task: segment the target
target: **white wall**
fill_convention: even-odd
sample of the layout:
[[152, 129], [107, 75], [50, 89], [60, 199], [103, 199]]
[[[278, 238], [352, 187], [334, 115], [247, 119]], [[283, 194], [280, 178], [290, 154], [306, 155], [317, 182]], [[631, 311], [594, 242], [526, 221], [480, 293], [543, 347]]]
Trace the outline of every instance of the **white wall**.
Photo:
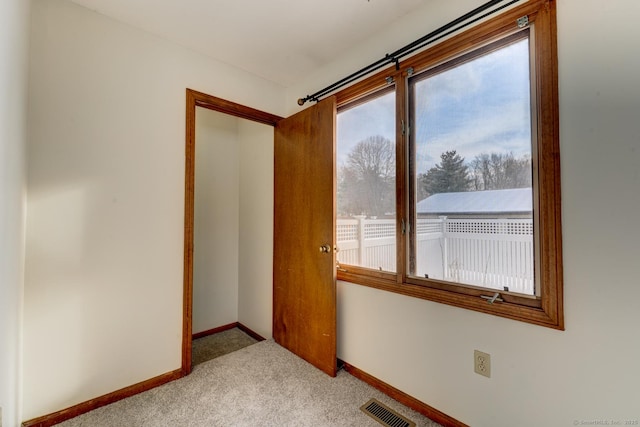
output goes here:
[[239, 224], [239, 172], [240, 166], [238, 134], [238, 118], [199, 107], [196, 110], [196, 130], [194, 226], [193, 309], [193, 333], [201, 332], [232, 323], [238, 320], [238, 266], [239, 250], [238, 246]]
[[272, 317], [273, 199], [273, 127], [234, 117], [202, 108], [196, 108], [196, 166], [194, 256], [193, 333], [200, 332], [238, 321], [266, 338], [271, 337]]
[[50, 413], [179, 368], [181, 361], [183, 261], [185, 91], [188, 87], [272, 113], [283, 114], [283, 88], [62, 0], [35, 0], [32, 14], [29, 114], [27, 244], [24, 311], [24, 420]]
[[240, 249], [239, 272], [239, 294], [238, 321], [267, 339], [272, 337], [273, 223], [273, 187], [274, 167], [273, 156], [274, 128], [270, 126], [244, 120], [240, 120], [239, 128], [240, 170], [240, 224], [239, 243]]
[[[630, 17], [640, 14], [640, 3], [635, 0], [562, 0], [558, 3], [558, 28], [563, 227], [566, 331], [562, 332], [346, 283], [338, 284], [338, 353], [339, 357], [461, 421], [475, 427], [524, 426], [568, 426], [596, 420], [639, 420], [640, 341], [638, 335], [640, 294], [638, 252], [640, 233], [637, 219], [640, 208], [640, 128], [637, 120], [640, 115], [640, 58], [636, 55], [640, 29]], [[479, 1], [435, 1], [400, 27], [391, 28], [374, 41], [399, 47], [483, 2]], [[377, 56], [371, 57], [372, 45], [368, 44], [349, 52], [350, 56], [334, 63], [287, 92], [290, 111], [296, 110], [295, 100], [381, 57], [389, 50], [379, 46]], [[492, 379], [474, 375], [472, 358], [474, 348], [492, 354]]]
[[24, 246], [24, 224], [26, 193], [25, 149], [27, 137], [27, 90], [29, 31], [29, 17], [30, 1], [19, 0], [0, 1], [0, 94], [0, 177], [0, 378], [0, 425], [15, 426], [20, 421], [21, 346]]

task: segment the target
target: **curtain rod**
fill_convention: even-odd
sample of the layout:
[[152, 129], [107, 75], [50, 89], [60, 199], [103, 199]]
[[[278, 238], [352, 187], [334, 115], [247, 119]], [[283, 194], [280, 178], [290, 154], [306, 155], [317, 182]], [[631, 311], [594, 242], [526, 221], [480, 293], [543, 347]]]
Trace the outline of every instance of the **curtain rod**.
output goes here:
[[521, 0], [511, 0], [504, 4], [486, 13], [482, 13], [506, 0], [492, 0], [484, 4], [437, 29], [428, 34], [385, 56], [379, 60], [318, 91], [311, 95], [298, 99], [297, 103], [301, 106], [305, 104], [309, 100], [317, 102], [324, 96], [346, 85], [391, 63], [395, 63], [397, 69], [399, 69], [399, 59], [449, 35], [497, 12]]

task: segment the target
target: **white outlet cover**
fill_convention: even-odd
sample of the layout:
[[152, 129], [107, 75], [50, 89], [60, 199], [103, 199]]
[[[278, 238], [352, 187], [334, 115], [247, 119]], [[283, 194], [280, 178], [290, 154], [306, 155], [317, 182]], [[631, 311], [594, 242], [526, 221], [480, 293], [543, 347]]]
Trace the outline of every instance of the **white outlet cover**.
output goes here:
[[478, 350], [474, 350], [474, 372], [485, 377], [490, 378], [491, 376], [491, 363], [490, 354], [482, 352]]

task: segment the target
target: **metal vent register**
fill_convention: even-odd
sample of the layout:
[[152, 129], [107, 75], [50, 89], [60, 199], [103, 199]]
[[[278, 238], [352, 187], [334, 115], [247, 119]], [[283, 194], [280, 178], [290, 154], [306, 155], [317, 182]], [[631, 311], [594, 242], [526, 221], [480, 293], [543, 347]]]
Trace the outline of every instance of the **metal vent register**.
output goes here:
[[392, 427], [416, 427], [415, 423], [402, 416], [396, 412], [375, 399], [372, 399], [360, 408], [363, 412], [385, 426]]

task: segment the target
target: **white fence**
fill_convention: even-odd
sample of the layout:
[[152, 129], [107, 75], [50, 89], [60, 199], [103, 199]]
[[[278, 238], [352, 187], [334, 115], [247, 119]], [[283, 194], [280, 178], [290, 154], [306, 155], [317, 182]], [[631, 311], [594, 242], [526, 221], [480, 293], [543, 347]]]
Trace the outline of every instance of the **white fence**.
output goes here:
[[[441, 217], [437, 219], [419, 219], [416, 226], [416, 276], [452, 281], [501, 290], [505, 290], [534, 295], [533, 224], [531, 219], [449, 219]], [[338, 257], [340, 263], [355, 265], [387, 271], [396, 271], [396, 220], [358, 219], [337, 220], [337, 242], [340, 249]]]
[[360, 218], [358, 219], [337, 219], [337, 242], [339, 249], [338, 258], [340, 263], [355, 265], [387, 271], [396, 271], [396, 219], [378, 220]]

